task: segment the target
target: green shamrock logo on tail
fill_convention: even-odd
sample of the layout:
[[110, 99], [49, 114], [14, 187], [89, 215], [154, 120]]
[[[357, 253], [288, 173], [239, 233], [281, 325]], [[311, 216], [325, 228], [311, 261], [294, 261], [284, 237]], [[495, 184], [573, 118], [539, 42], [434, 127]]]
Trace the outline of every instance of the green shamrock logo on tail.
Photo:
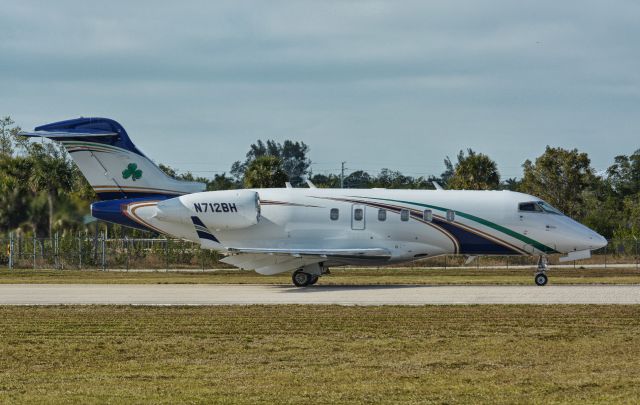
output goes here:
[[142, 170], [138, 169], [136, 163], [129, 163], [126, 168], [127, 169], [123, 170], [122, 175], [123, 179], [128, 179], [130, 176], [133, 181], [140, 179], [142, 176]]

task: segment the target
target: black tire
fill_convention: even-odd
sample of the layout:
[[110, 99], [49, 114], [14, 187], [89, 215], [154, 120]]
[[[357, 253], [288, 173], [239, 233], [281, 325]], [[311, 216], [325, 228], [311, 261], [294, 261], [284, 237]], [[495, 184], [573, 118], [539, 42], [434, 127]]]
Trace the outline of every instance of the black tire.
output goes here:
[[292, 281], [295, 286], [300, 287], [305, 287], [309, 285], [310, 285], [313, 276], [311, 274], [303, 272], [302, 269], [300, 269], [295, 271], [292, 275]]
[[319, 279], [319, 276], [317, 276], [313, 275], [311, 280], [309, 284], [310, 285], [312, 285], [316, 284]]
[[535, 283], [539, 286], [543, 286], [547, 284], [548, 281], [548, 277], [543, 273], [537, 273], [534, 278]]

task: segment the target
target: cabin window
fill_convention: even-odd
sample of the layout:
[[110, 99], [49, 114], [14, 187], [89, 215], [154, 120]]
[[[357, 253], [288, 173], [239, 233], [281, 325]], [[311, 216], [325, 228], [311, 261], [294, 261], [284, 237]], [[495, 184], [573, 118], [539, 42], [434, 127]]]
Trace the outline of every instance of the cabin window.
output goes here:
[[409, 219], [409, 210], [405, 209], [402, 209], [400, 212], [400, 217], [401, 221], [408, 221]]
[[364, 216], [364, 213], [362, 208], [356, 208], [354, 211], [353, 216], [354, 214], [354, 220], [357, 221], [362, 221]]
[[432, 211], [430, 210], [424, 210], [423, 213], [423, 220], [428, 222], [432, 222], [433, 218]]
[[455, 220], [455, 212], [452, 210], [447, 210], [446, 215], [446, 217], [447, 221], [452, 222]]
[[543, 209], [535, 202], [527, 202], [523, 203], [519, 203], [519, 211], [528, 212], [543, 212]]
[[339, 219], [339, 209], [337, 208], [332, 208], [330, 211], [330, 219], [335, 221]]
[[387, 213], [385, 209], [379, 209], [378, 212], [378, 220], [381, 221], [386, 221]]

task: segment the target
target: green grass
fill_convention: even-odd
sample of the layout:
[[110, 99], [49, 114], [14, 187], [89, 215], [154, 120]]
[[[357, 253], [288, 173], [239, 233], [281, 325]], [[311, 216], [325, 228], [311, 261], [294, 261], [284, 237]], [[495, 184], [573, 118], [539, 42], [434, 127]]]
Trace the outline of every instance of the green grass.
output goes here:
[[441, 306], [405, 307], [271, 306], [199, 307], [133, 307], [74, 306], [68, 307], [0, 307], [0, 401], [7, 403], [306, 403], [565, 403], [636, 403], [640, 395], [640, 306]]
[[[220, 284], [291, 284], [289, 273], [272, 276], [262, 276], [252, 271], [222, 270], [214, 272], [195, 271], [191, 272], [134, 272], [83, 270], [0, 270], [0, 283], [91, 283], [144, 284], [188, 283], [193, 284], [203, 283]], [[349, 269], [339, 268], [331, 270], [332, 274], [321, 279], [319, 283], [326, 285], [346, 285], [417, 284], [440, 285], [532, 285], [534, 269], [453, 269], [387, 268]], [[640, 284], [640, 271], [633, 268], [623, 269], [581, 269], [554, 269], [549, 272], [550, 284]]]

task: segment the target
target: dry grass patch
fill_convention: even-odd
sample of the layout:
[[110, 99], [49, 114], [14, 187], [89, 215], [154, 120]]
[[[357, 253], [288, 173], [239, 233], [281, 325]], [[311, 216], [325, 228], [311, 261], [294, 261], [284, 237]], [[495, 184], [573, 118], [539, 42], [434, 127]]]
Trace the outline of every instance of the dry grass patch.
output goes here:
[[77, 307], [0, 307], [0, 402], [88, 403], [93, 402], [128, 403], [361, 403], [365, 402], [436, 403], [550, 403], [573, 402], [589, 403], [634, 402], [640, 395], [640, 306], [442, 306], [408, 307], [271, 306], [201, 307], [125, 307], [85, 306]]

